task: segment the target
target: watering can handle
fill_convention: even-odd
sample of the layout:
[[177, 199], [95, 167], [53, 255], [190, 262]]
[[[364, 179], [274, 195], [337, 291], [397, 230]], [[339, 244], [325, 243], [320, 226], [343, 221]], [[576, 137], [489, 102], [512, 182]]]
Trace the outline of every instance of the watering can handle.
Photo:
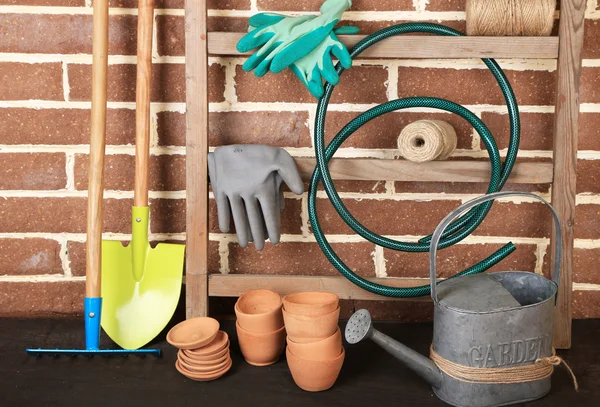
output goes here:
[[534, 198], [546, 204], [552, 213], [555, 224], [555, 255], [553, 276], [553, 280], [558, 286], [560, 281], [560, 274], [562, 251], [562, 232], [558, 215], [549, 202], [537, 195], [527, 192], [509, 191], [488, 194], [469, 201], [461, 205], [445, 217], [436, 228], [432, 236], [430, 251], [430, 274], [431, 296], [436, 305], [438, 302], [436, 287], [436, 258], [439, 241], [448, 225], [461, 215], [472, 208], [486, 202], [500, 198], [512, 196], [524, 196]]

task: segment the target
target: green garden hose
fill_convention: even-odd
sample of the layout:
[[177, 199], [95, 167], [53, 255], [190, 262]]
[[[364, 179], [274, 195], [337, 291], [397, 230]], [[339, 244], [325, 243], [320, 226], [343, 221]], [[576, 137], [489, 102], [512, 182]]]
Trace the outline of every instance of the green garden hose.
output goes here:
[[[327, 108], [334, 86], [328, 84], [323, 95], [318, 104], [315, 122], [315, 152], [317, 164], [311, 180], [308, 197], [309, 217], [313, 232], [319, 245], [328, 259], [341, 274], [360, 287], [374, 293], [391, 297], [415, 297], [429, 294], [430, 286], [404, 288], [390, 287], [372, 282], [357, 275], [338, 257], [329, 244], [319, 224], [316, 207], [316, 195], [319, 182], [323, 182], [324, 188], [335, 209], [343, 220], [358, 234], [369, 241], [389, 249], [410, 252], [424, 252], [429, 251], [430, 236], [420, 239], [418, 243], [402, 242], [380, 236], [361, 225], [346, 208], [334, 187], [328, 168], [328, 163], [344, 141], [363, 125], [374, 118], [393, 111], [414, 107], [422, 107], [435, 108], [457, 114], [465, 119], [476, 129], [484, 143], [490, 157], [491, 175], [487, 193], [497, 192], [502, 189], [515, 163], [518, 150], [520, 130], [518, 108], [514, 94], [506, 77], [496, 62], [491, 59], [482, 59], [499, 83], [507, 105], [510, 122], [510, 140], [505, 163], [501, 163], [499, 152], [494, 139], [486, 125], [474, 114], [462, 106], [447, 100], [429, 97], [415, 97], [393, 100], [375, 107], [361, 114], [346, 125], [325, 149], [324, 132]], [[464, 34], [445, 26], [429, 23], [405, 23], [386, 28], [366, 37], [353, 48], [351, 55], [353, 59], [373, 44], [395, 35], [418, 32], [448, 36], [460, 36]], [[439, 247], [446, 248], [464, 239], [480, 225], [491, 207], [492, 202], [488, 202], [473, 209], [449, 226], [442, 238]], [[509, 243], [486, 259], [455, 276], [479, 273], [495, 265], [515, 250], [513, 243]], [[337, 71], [340, 76], [345, 70], [338, 64]]]

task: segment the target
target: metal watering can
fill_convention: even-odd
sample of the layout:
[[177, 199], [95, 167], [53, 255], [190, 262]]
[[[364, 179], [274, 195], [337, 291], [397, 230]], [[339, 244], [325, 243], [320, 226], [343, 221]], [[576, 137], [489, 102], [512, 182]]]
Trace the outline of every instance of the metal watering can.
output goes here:
[[[494, 369], [533, 365], [538, 359], [552, 357], [553, 317], [560, 276], [562, 238], [558, 216], [549, 203], [537, 195], [524, 192], [498, 192], [473, 199], [459, 207], [444, 218], [433, 234], [430, 251], [430, 274], [431, 294], [434, 304], [434, 333], [432, 349], [440, 357], [452, 364], [473, 368]], [[468, 210], [484, 202], [507, 196], [528, 196], [544, 202], [553, 214], [556, 231], [556, 256], [552, 281], [532, 272], [505, 272], [485, 273], [448, 279], [436, 285], [436, 254], [439, 241], [447, 226], [455, 219]], [[524, 402], [540, 398], [549, 392], [551, 387], [550, 377], [519, 382], [482, 383], [475, 380], [458, 379], [444, 372], [432, 360], [409, 348], [373, 328], [370, 315], [367, 310], [358, 310], [348, 321], [345, 332], [346, 340], [351, 344], [370, 338], [428, 382], [437, 396], [446, 403], [461, 407], [492, 407]]]

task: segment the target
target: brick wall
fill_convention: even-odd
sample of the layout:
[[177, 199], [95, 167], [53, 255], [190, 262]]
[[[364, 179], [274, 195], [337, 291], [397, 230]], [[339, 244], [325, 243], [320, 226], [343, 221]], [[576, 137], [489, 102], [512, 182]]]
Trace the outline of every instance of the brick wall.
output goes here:
[[[0, 273], [0, 314], [70, 314], [80, 312], [85, 270], [84, 245], [90, 103], [92, 0], [0, 0]], [[184, 0], [157, 0], [152, 99], [151, 180], [151, 238], [155, 241], [185, 239], [185, 143]], [[316, 107], [314, 101], [290, 73], [258, 79], [240, 69], [244, 59], [210, 57], [210, 144], [262, 143], [284, 147], [295, 156], [312, 156], [311, 138]], [[335, 90], [327, 122], [329, 138], [350, 119], [373, 104], [399, 97], [422, 95], [445, 97], [468, 106], [491, 127], [502, 149], [507, 145], [507, 118], [501, 95], [482, 63], [475, 60], [362, 60], [358, 60]], [[596, 0], [588, 0], [583, 74], [575, 252], [574, 314], [578, 318], [600, 317], [600, 233], [600, 8]], [[133, 193], [136, 0], [112, 0], [110, 14], [109, 104], [107, 145], [105, 237], [129, 240], [129, 214]], [[337, 182], [338, 187], [351, 212], [368, 227], [384, 235], [409, 238], [431, 232], [440, 219], [457, 205], [486, 191], [484, 184], [381, 182]], [[519, 250], [494, 269], [548, 270], [549, 216], [541, 205], [525, 198], [499, 202], [479, 229], [461, 244], [441, 253], [440, 274], [446, 276], [472, 264], [511, 239]], [[260, 251], [239, 248], [234, 237], [217, 231], [215, 204], [211, 201], [210, 269], [220, 273], [336, 274], [315, 243], [308, 226], [306, 196], [287, 195], [280, 245]], [[539, 60], [500, 61], [515, 89], [521, 108], [523, 125], [521, 159], [551, 160], [555, 61]], [[425, 277], [427, 270], [427, 255], [390, 252], [350, 234], [321, 192], [319, 202], [322, 223], [340, 256], [363, 276]], [[478, 136], [460, 118], [416, 109], [410, 112], [389, 114], [370, 123], [350, 139], [338, 155], [348, 157], [393, 157], [396, 138], [402, 126], [418, 118], [444, 118], [455, 126], [460, 137], [456, 157], [481, 160], [486, 156]], [[411, 20], [436, 21], [464, 30], [464, 0], [356, 0], [345, 18], [368, 33], [391, 24]], [[291, 0], [211, 0], [210, 31], [245, 31], [247, 18], [258, 11], [316, 11], [322, 0], [304, 0], [302, 10]], [[431, 306], [425, 302], [369, 304], [380, 318], [419, 320], [430, 318]], [[551, 192], [546, 184], [523, 187], [549, 198]], [[358, 302], [344, 304], [345, 311], [365, 305]]]

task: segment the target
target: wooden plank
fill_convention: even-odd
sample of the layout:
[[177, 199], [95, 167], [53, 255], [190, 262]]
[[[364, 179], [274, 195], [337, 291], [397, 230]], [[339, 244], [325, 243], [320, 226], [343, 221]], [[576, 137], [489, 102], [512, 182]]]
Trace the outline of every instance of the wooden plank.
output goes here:
[[208, 71], [207, 38], [207, 11], [206, 0], [199, 1], [186, 1], [185, 21], [186, 41], [186, 197], [186, 317], [206, 316], [208, 312], [207, 274], [208, 268], [208, 182], [207, 156], [208, 152]]
[[[558, 37], [452, 37], [430, 36], [412, 36], [404, 35], [387, 39], [365, 50], [361, 57], [382, 58], [501, 58], [521, 58], [554, 59], [558, 57]], [[241, 55], [236, 49], [236, 44], [245, 33], [210, 32], [209, 37], [209, 53], [216, 55]], [[349, 49], [366, 36], [363, 35], [339, 36]]]
[[[431, 301], [430, 296], [411, 298], [390, 298], [371, 293], [355, 285], [343, 277], [304, 276], [260, 275], [239, 275], [209, 274], [209, 296], [226, 297], [237, 297], [249, 290], [262, 288], [274, 291], [283, 296], [294, 292], [307, 291], [325, 291], [337, 294], [341, 299], [364, 300]], [[429, 278], [369, 278], [370, 281], [395, 287], [415, 287], [429, 284]]]
[[[558, 59], [557, 84], [554, 129], [554, 182], [552, 190], [552, 204], [560, 217], [563, 240], [562, 272], [554, 322], [554, 346], [561, 349], [570, 348], [571, 340], [572, 308], [571, 310], [574, 233], [574, 222], [576, 199], [576, 175], [579, 103], [579, 92], [581, 77], [583, 37], [586, 0], [563, 0], [561, 4], [559, 33], [560, 41], [560, 50]], [[551, 244], [551, 262], [554, 263], [556, 255]], [[555, 239], [554, 229], [551, 238]]]
[[[454, 161], [436, 161], [424, 163], [415, 163], [403, 160], [341, 158], [332, 160], [329, 167], [333, 179], [344, 180], [426, 181], [437, 182], [441, 180], [449, 182], [457, 182], [488, 183], [490, 178], [490, 164], [486, 162]], [[552, 183], [553, 177], [553, 167], [551, 163], [530, 162], [516, 164], [509, 179], [509, 183], [532, 184]], [[295, 158], [296, 162], [302, 177], [307, 180], [311, 178], [316, 162], [314, 158]]]

